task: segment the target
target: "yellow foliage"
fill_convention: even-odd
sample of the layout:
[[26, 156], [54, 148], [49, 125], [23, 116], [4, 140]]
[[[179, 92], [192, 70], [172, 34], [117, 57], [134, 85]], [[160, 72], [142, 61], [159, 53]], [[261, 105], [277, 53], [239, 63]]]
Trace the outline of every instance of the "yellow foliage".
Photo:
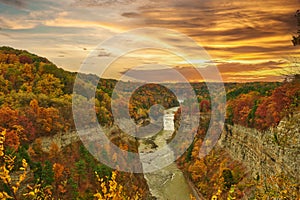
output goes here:
[[192, 200], [196, 200], [196, 199], [191, 193], [190, 195], [190, 199]]
[[121, 185], [116, 181], [118, 173], [115, 171], [113, 171], [112, 174], [111, 179], [107, 181], [106, 181], [102, 178], [100, 178], [96, 171], [95, 173], [99, 184], [99, 188], [97, 191], [94, 195], [94, 197], [98, 200], [104, 200], [102, 199], [111, 200], [136, 200], [140, 199], [140, 195], [137, 191], [134, 197], [128, 197], [125, 193], [123, 186]]
[[217, 200], [219, 198], [215, 195], [213, 195], [211, 199], [212, 200]]
[[[15, 158], [17, 157], [8, 156], [10, 155], [5, 155], [4, 147], [3, 144], [5, 140], [6, 130], [5, 130], [0, 133], [0, 150], [1, 150], [0, 154], [0, 158], [4, 160], [3, 164], [0, 167], [0, 178], [3, 182], [9, 189], [14, 197], [15, 197], [18, 190], [22, 181], [24, 181], [26, 177], [27, 169], [28, 165], [25, 159], [22, 160], [22, 165], [19, 170], [24, 172], [20, 174], [18, 179], [16, 183], [12, 183], [11, 176], [11, 172], [14, 166]], [[5, 192], [0, 191], [0, 199], [6, 199], [13, 198], [10, 196]]]
[[51, 186], [48, 186], [44, 188], [40, 185], [42, 184], [37, 184], [32, 187], [28, 185], [27, 187], [29, 190], [29, 192], [22, 195], [25, 197], [31, 200], [54, 200], [54, 198], [52, 196], [52, 188], [49, 187]]
[[4, 156], [4, 142], [5, 140], [6, 130], [5, 130], [1, 132], [0, 135], [0, 157]]
[[12, 199], [14, 197], [9, 196], [6, 192], [0, 192], [0, 199], [4, 200], [8, 199]]

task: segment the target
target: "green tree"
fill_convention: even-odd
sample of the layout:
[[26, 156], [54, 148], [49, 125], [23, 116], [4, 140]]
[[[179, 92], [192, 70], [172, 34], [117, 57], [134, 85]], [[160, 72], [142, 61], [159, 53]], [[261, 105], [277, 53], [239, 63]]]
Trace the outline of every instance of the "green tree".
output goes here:
[[224, 179], [224, 186], [226, 189], [230, 189], [231, 187], [234, 183], [234, 179], [232, 173], [230, 169], [225, 169], [222, 171], [222, 175]]
[[51, 162], [47, 160], [46, 162], [45, 160], [45, 164], [42, 171], [42, 177], [41, 175], [43, 186], [52, 185], [52, 184], [54, 181], [54, 173], [53, 168]]
[[86, 172], [86, 164], [84, 160], [80, 159], [79, 161], [75, 163], [76, 173], [77, 171], [77, 176], [78, 186], [80, 187], [82, 180], [83, 179], [85, 178]]

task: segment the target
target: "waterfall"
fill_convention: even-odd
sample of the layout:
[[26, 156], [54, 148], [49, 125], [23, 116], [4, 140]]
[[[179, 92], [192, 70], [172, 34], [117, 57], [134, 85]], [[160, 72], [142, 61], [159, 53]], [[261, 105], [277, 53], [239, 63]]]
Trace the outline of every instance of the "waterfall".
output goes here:
[[[174, 131], [174, 116], [179, 107], [174, 107], [164, 111], [163, 122], [164, 126], [163, 131], [156, 135], [151, 137], [152, 142], [156, 144], [157, 148], [154, 149], [142, 140], [140, 142], [139, 150], [141, 157], [146, 159], [141, 159], [142, 164], [145, 171], [149, 171], [149, 167], [153, 167], [159, 169], [156, 171], [148, 173], [143, 173], [149, 187], [151, 194], [156, 198], [160, 200], [170, 199], [175, 200], [190, 200], [190, 196], [193, 192], [186, 180], [182, 172], [179, 170], [174, 162], [168, 166], [160, 169], [165, 163], [169, 163], [170, 159], [174, 161], [174, 156], [172, 150], [167, 146], [167, 140], [171, 138]], [[161, 150], [159, 154], [154, 154], [152, 153], [158, 150]], [[156, 156], [148, 156], [147, 154]]]

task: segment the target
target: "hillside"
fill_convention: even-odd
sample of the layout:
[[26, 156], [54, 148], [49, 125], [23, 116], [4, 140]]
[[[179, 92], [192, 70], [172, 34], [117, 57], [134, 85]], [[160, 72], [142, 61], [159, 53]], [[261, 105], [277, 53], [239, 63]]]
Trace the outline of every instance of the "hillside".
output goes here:
[[[72, 114], [72, 91], [76, 73], [66, 71], [57, 67], [45, 58], [40, 57], [23, 50], [18, 50], [8, 47], [0, 47], [0, 122], [1, 142], [1, 169], [0, 194], [2, 199], [7, 195], [17, 199], [32, 199], [36, 198], [49, 199], [91, 199], [97, 190], [101, 190], [100, 184], [104, 181], [97, 180], [97, 176], [104, 178], [105, 182], [110, 180], [115, 172], [96, 160], [92, 156], [79, 141], [75, 141], [61, 150], [56, 143], [52, 143], [48, 152], [42, 149], [41, 138], [46, 137], [53, 137], [59, 134], [66, 134], [75, 129]], [[132, 197], [138, 192], [140, 197], [149, 197], [147, 186], [143, 177], [139, 174], [117, 173], [118, 187], [124, 195]], [[115, 80], [100, 80], [97, 98], [109, 100]], [[94, 75], [79, 74], [83, 80], [81, 86], [83, 91], [99, 79]], [[16, 175], [21, 173], [20, 167], [27, 168], [22, 177]], [[105, 106], [98, 109], [101, 117], [101, 109], [108, 113]], [[137, 146], [132, 145], [129, 149], [136, 152]], [[115, 144], [121, 144], [123, 140], [118, 140]], [[23, 158], [27, 163], [25, 167]], [[107, 119], [103, 115], [102, 120]], [[23, 194], [27, 194], [26, 198]]]

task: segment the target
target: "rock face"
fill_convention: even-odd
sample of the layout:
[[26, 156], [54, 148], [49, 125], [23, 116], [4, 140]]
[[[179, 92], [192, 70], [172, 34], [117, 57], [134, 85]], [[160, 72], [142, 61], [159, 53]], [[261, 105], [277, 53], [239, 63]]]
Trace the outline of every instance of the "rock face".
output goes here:
[[64, 132], [66, 133], [61, 132], [56, 134], [52, 136], [46, 137], [42, 137], [41, 140], [42, 150], [46, 152], [49, 152], [52, 144], [54, 143], [55, 144], [59, 147], [60, 150], [74, 142], [76, 142], [80, 140], [80, 139], [76, 131], [72, 131], [68, 132]]
[[[84, 139], [84, 141], [92, 141], [99, 140], [100, 136], [98, 136], [98, 129], [94, 127], [90, 128], [87, 128], [83, 130], [77, 130], [65, 132], [60, 132], [54, 135], [45, 137], [41, 137], [41, 142], [42, 150], [46, 152], [49, 152], [52, 144], [56, 144], [60, 150], [73, 143]], [[107, 131], [113, 131], [111, 130], [104, 130]]]
[[234, 158], [243, 162], [248, 168], [251, 171], [253, 178], [260, 178], [266, 176], [270, 176], [282, 173], [289, 177], [294, 178], [299, 182], [300, 150], [299, 127], [300, 123], [300, 115], [298, 114], [281, 122], [276, 128], [263, 132], [253, 129], [247, 128], [237, 125], [232, 126], [226, 125], [223, 133], [219, 141], [220, 145], [228, 150], [232, 156]]

